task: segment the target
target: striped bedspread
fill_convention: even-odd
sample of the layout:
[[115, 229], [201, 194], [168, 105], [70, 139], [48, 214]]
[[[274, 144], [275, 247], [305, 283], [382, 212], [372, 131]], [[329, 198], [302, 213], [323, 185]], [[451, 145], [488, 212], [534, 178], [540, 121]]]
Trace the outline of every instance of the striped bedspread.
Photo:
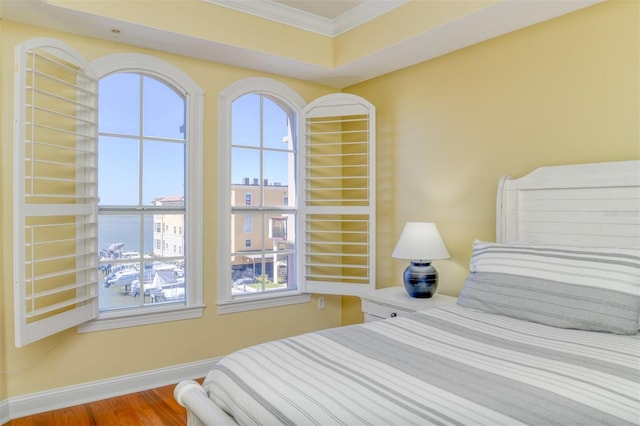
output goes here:
[[633, 336], [555, 328], [540, 324], [474, 311], [457, 305], [415, 313], [410, 316], [327, 330], [272, 342], [241, 350], [221, 360], [208, 375], [203, 384], [211, 399], [242, 424], [341, 425], [521, 425], [640, 425], [640, 336]]

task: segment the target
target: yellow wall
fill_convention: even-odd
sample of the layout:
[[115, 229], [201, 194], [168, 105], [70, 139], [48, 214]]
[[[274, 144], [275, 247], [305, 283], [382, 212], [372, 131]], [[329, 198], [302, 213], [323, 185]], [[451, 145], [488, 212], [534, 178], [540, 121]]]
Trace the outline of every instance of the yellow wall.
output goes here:
[[[339, 325], [341, 310], [340, 297], [327, 297], [325, 310], [317, 310], [316, 302], [237, 314], [217, 315], [216, 300], [217, 254], [217, 167], [205, 167], [203, 179], [204, 207], [204, 295], [206, 306], [204, 318], [116, 330], [79, 334], [71, 330], [18, 349], [14, 347], [12, 268], [12, 161], [13, 81], [14, 46], [26, 40], [42, 36], [53, 37], [66, 43], [90, 60], [112, 53], [137, 51], [155, 55], [177, 66], [191, 76], [205, 92], [204, 164], [217, 164], [218, 114], [218, 94], [231, 83], [243, 78], [258, 75], [252, 71], [86, 38], [0, 20], [2, 24], [1, 52], [2, 56], [1, 140], [2, 152], [1, 192], [2, 244], [4, 251], [0, 268], [0, 281], [2, 321], [0, 327], [0, 368], [15, 372], [0, 376], [0, 400], [25, 394], [221, 356], [242, 347], [268, 340]], [[275, 76], [310, 101], [335, 90], [326, 87]]]
[[[538, 166], [635, 159], [640, 158], [640, 72], [639, 1], [610, 1], [479, 44], [439, 58], [344, 89], [365, 98], [377, 107], [377, 287], [400, 285], [405, 262], [390, 257], [405, 221], [436, 221], [452, 259], [433, 263], [440, 273], [439, 292], [457, 296], [467, 272], [472, 240], [477, 239], [495, 240], [495, 203], [497, 182], [502, 175], [522, 176]], [[344, 299], [343, 324], [360, 320], [359, 307], [355, 299]]]

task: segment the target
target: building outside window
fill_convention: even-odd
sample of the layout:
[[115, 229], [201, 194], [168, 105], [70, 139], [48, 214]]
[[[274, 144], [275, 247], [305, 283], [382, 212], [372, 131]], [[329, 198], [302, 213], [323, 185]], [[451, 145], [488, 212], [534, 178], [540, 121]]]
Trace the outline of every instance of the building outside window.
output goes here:
[[[154, 248], [154, 256], [162, 257], [170, 254], [164, 249], [174, 245], [174, 249], [171, 254], [181, 253], [185, 243], [182, 234], [178, 230], [184, 226], [184, 216], [172, 214], [154, 214], [154, 221], [165, 225], [159, 228], [166, 231], [154, 232], [154, 239], [162, 241], [166, 244]], [[180, 195], [159, 197], [153, 201], [153, 206], [164, 207], [180, 207], [184, 206], [184, 196]], [[173, 232], [168, 231], [173, 228]]]

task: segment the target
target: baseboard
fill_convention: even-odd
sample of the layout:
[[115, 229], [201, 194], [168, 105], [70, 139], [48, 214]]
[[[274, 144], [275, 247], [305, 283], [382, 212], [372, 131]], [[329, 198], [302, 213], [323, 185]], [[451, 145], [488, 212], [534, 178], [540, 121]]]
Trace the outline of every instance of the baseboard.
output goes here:
[[194, 379], [203, 377], [220, 358], [214, 358], [165, 368], [153, 370], [92, 382], [11, 398], [0, 402], [0, 424], [4, 424], [9, 420], [48, 411], [104, 399], [177, 383], [184, 379]]
[[9, 404], [8, 400], [3, 400], [1, 401], [0, 402], [0, 425], [2, 425], [6, 423], [10, 420], [9, 411]]

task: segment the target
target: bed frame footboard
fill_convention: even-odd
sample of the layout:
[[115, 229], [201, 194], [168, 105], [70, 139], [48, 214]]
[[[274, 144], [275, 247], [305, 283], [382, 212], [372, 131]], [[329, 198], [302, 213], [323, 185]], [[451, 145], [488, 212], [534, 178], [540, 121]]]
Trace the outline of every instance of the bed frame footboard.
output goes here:
[[238, 425], [232, 418], [212, 401], [203, 387], [198, 383], [192, 380], [184, 380], [177, 384], [174, 390], [174, 397], [178, 403], [187, 409], [187, 426], [209, 426], [218, 425], [225, 426]]

